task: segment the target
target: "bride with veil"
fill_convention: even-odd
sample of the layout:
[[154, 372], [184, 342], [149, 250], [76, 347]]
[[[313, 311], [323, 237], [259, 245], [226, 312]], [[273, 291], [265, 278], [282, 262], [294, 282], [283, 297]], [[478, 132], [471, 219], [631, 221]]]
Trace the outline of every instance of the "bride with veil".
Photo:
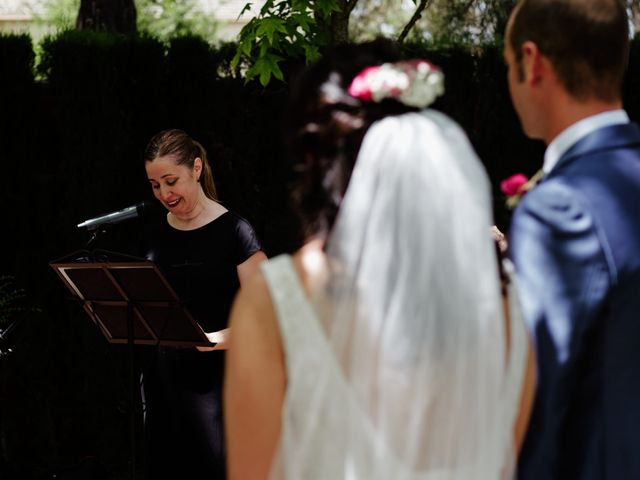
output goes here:
[[296, 253], [272, 258], [238, 296], [231, 314], [231, 337], [226, 366], [225, 409], [230, 479], [499, 480], [512, 478], [514, 461], [528, 418], [533, 388], [532, 355], [514, 292], [514, 281], [501, 282], [500, 265], [490, 231], [492, 223], [490, 187], [487, 175], [461, 128], [445, 115], [426, 107], [444, 90], [441, 70], [423, 60], [400, 61], [393, 45], [382, 40], [363, 44], [338, 46], [300, 76], [291, 94], [286, 133], [298, 177], [293, 197], [306, 229], [306, 242]]

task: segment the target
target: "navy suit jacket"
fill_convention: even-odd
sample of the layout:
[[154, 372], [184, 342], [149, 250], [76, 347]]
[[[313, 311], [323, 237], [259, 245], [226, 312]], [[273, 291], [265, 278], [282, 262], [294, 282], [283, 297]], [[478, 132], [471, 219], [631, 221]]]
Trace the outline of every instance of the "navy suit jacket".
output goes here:
[[634, 123], [601, 128], [580, 140], [563, 155], [554, 169], [532, 190], [524, 196], [514, 213], [510, 235], [510, 252], [517, 271], [524, 314], [536, 346], [538, 373], [536, 395], [530, 424], [519, 460], [517, 480], [613, 480], [640, 479], [640, 129]]

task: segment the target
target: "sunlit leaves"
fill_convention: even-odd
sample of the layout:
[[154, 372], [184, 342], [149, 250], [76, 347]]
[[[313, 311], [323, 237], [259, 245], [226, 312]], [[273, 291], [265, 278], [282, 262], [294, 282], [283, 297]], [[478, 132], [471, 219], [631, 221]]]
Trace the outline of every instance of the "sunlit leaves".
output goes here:
[[288, 32], [284, 25], [284, 23], [282, 19], [274, 17], [268, 17], [260, 21], [257, 28], [256, 33], [256, 37], [261, 37], [266, 36], [268, 40], [270, 45], [274, 45], [274, 41], [278, 39], [278, 33], [288, 34]]
[[238, 49], [232, 63], [233, 68], [244, 59], [251, 65], [246, 73], [246, 80], [258, 77], [262, 85], [267, 85], [273, 77], [283, 81], [284, 76], [279, 64], [285, 59], [303, 59], [307, 62], [313, 62], [319, 58], [321, 48], [328, 43], [330, 36], [325, 32], [332, 14], [341, 10], [340, 0], [267, 0], [257, 15], [240, 32]]
[[259, 74], [260, 83], [264, 86], [268, 84], [272, 76], [279, 80], [283, 80], [283, 74], [278, 64], [283, 58], [266, 51], [262, 56], [260, 56], [247, 72], [247, 76], [251, 78]]

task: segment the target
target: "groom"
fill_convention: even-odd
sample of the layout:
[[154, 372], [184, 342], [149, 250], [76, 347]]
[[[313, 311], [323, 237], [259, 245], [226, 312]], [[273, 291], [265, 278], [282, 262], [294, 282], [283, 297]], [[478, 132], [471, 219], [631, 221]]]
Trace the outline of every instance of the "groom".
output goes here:
[[621, 102], [621, 88], [629, 50], [628, 18], [621, 0], [520, 0], [508, 22], [504, 51], [512, 100], [526, 135], [546, 142], [542, 181], [522, 199], [513, 216], [510, 238], [511, 254], [518, 273], [523, 310], [536, 345], [538, 374], [537, 391], [531, 420], [519, 462], [519, 480], [613, 480], [640, 479], [640, 129], [628, 119]]

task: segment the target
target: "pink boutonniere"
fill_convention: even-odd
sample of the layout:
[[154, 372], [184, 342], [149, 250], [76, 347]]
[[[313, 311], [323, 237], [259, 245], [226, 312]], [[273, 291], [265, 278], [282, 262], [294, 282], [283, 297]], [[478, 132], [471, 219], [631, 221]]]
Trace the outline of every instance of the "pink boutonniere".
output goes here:
[[542, 169], [533, 175], [530, 179], [521, 173], [515, 174], [500, 182], [501, 191], [507, 196], [506, 205], [509, 209], [515, 208], [521, 198], [539, 182], [543, 175]]

